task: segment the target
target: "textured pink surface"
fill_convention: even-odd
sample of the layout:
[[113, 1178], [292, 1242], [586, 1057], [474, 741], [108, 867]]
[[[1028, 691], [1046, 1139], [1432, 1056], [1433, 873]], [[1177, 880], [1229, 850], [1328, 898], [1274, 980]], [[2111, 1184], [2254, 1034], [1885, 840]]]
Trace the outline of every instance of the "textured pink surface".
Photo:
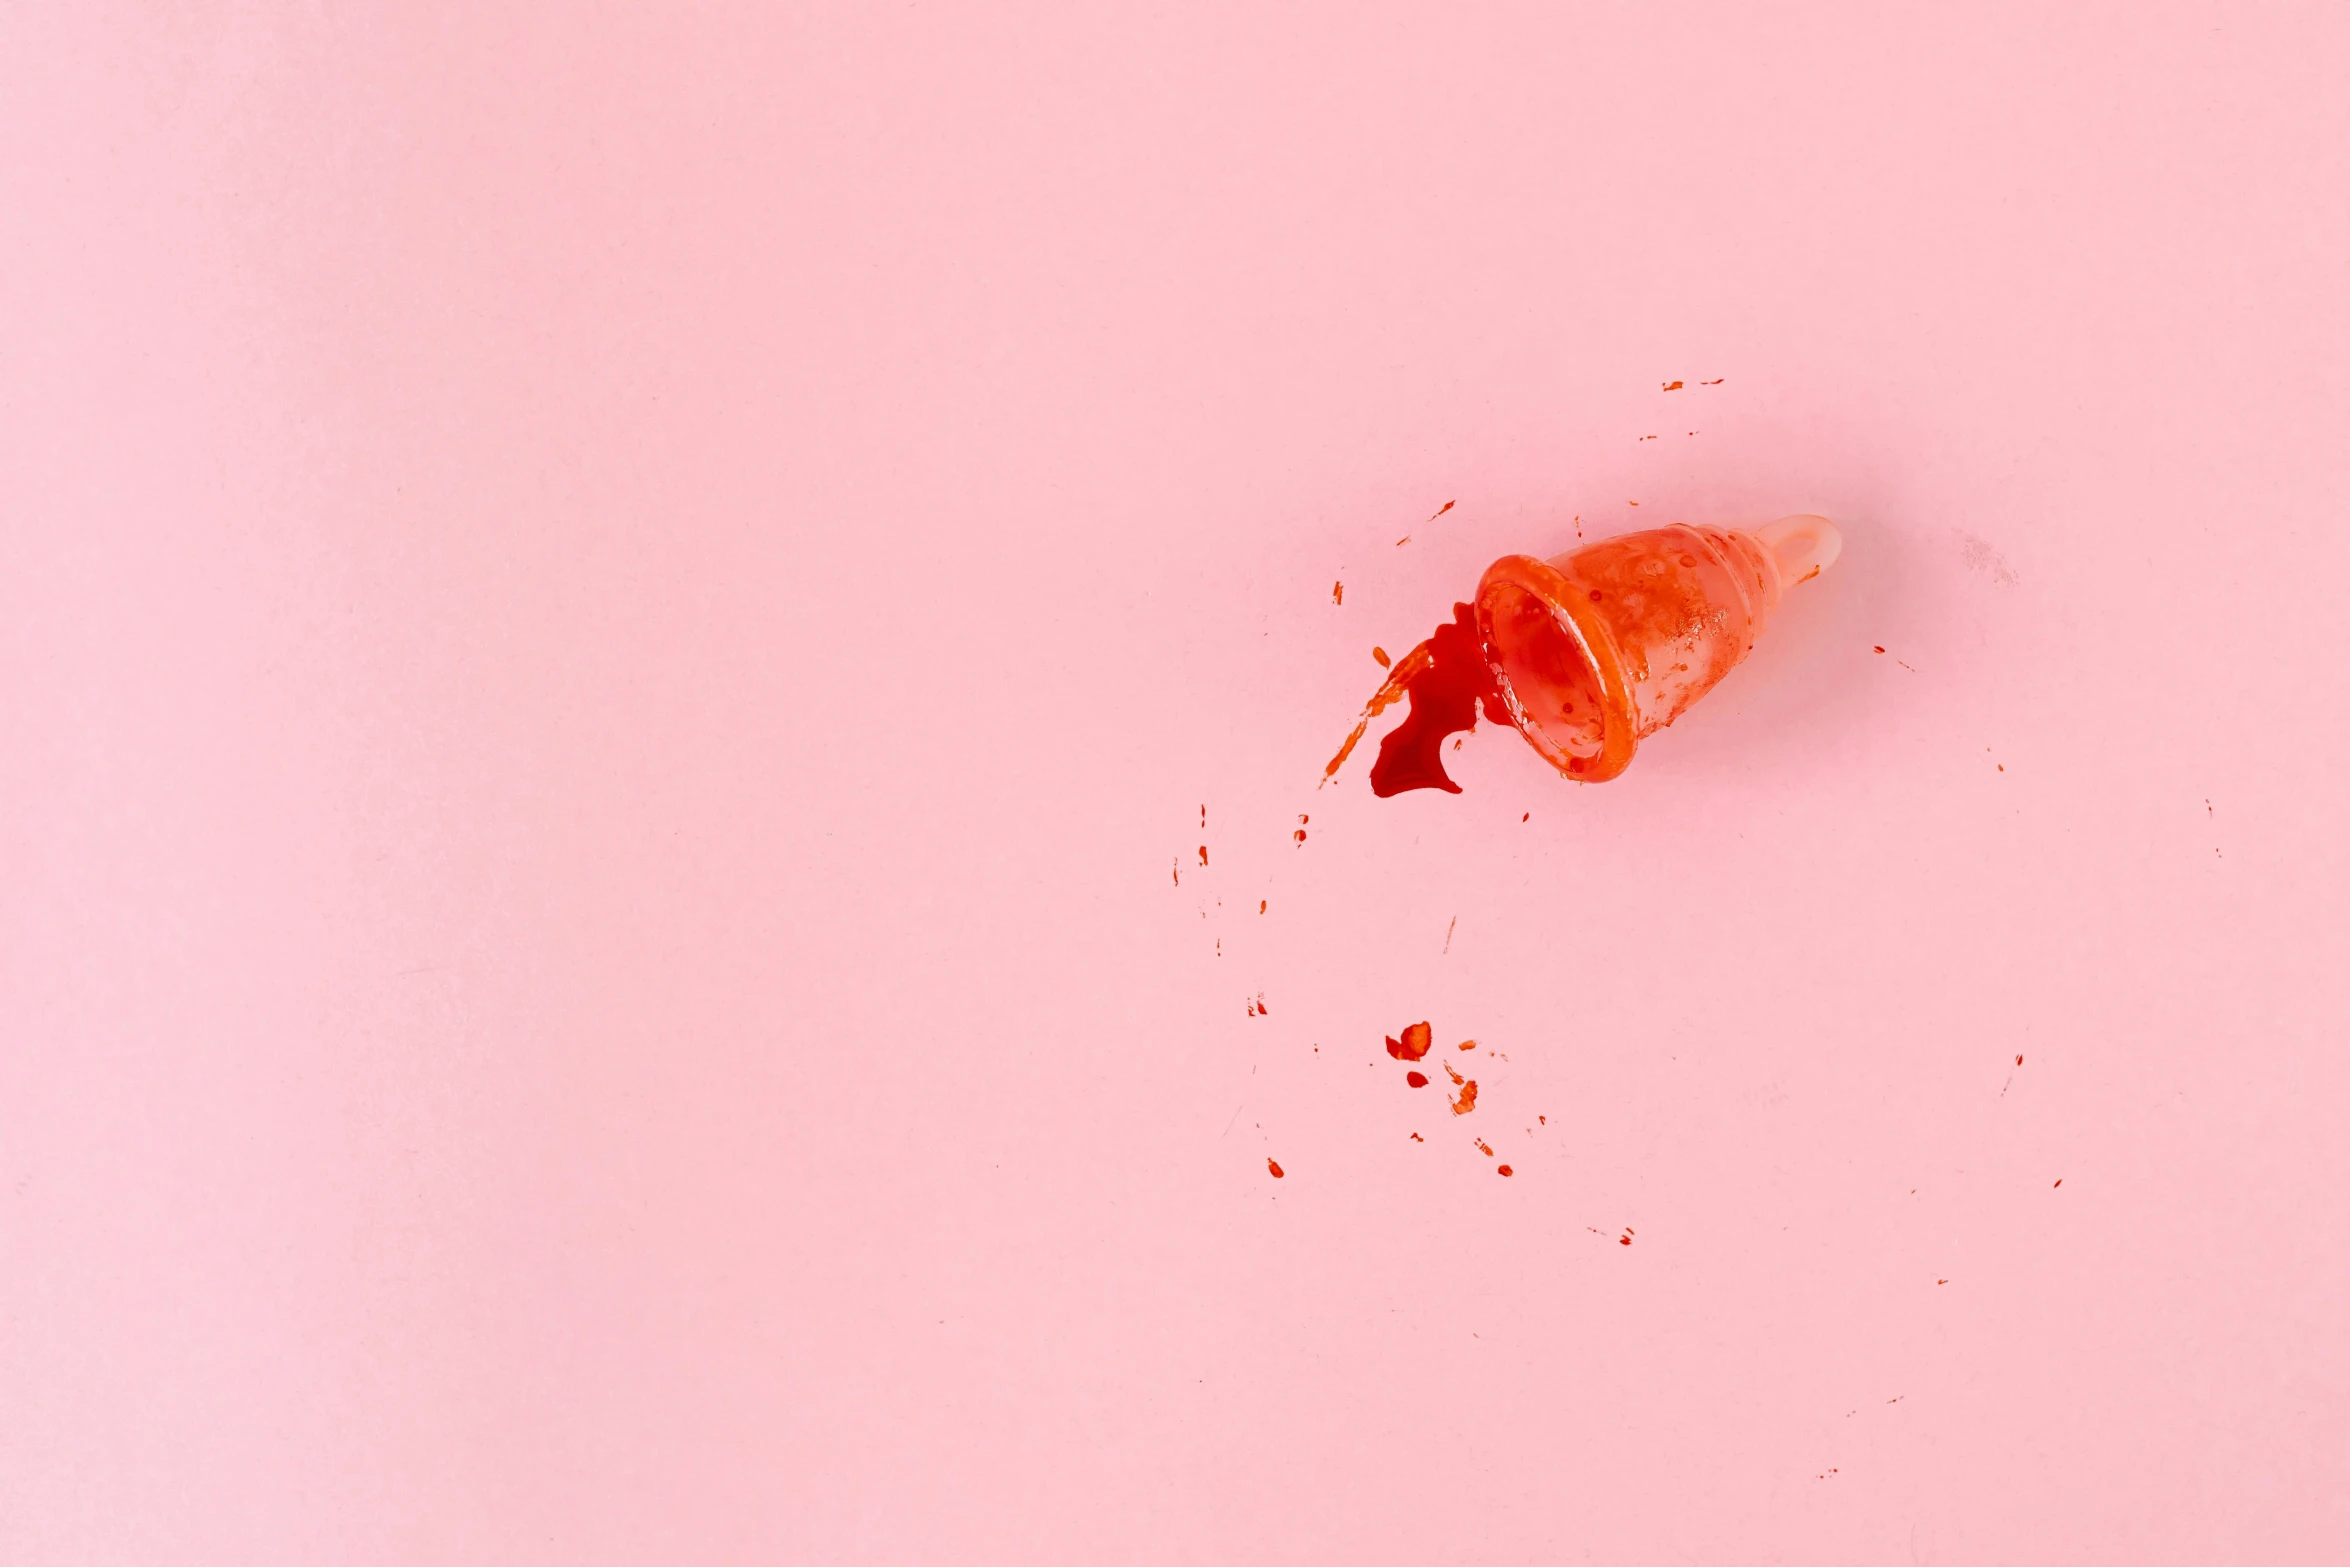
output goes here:
[[[0, 36], [0, 1556], [12, 1563], [1268, 1562], [2315, 1563], [2350, 1534], [2345, 978], [2346, 14], [2340, 7], [971, 7], [7, 7]], [[1490, 731], [1450, 757], [1463, 797], [1310, 787], [1365, 694], [1493, 557], [1659, 520], [1751, 522], [1807, 509], [1846, 526], [1844, 561], [1791, 598], [1756, 655], [1613, 784], [1577, 792]], [[1406, 1087], [1381, 1038], [1424, 1016], [1482, 1086], [1472, 1117]]]

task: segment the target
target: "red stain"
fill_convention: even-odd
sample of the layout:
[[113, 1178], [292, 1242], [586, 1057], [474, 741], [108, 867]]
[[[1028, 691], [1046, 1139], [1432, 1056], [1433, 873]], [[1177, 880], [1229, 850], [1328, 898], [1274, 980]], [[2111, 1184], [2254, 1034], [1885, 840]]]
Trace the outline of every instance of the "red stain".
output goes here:
[[1462, 1084], [1460, 1096], [1451, 1103], [1451, 1111], [1456, 1115], [1468, 1114], [1474, 1110], [1477, 1096], [1477, 1084], [1473, 1079]]
[[2024, 1057], [2020, 1054], [2015, 1057], [2015, 1064], [2020, 1066], [2023, 1063]]
[[1266, 913], [1268, 905], [1267, 900], [1260, 900], [1260, 915]]
[[1886, 648], [1881, 645], [1876, 645], [1873, 650], [1880, 655], [1886, 653]]
[[1938, 1278], [1936, 1282], [1938, 1286], [1947, 1284], [1948, 1280], [1945, 1278]]
[[1481, 1139], [1477, 1139], [1476, 1144], [1486, 1156], [1492, 1157], [1494, 1152], [1489, 1145]]
[[1538, 1115], [1538, 1124], [1547, 1125], [1546, 1116]]
[[1426, 1055], [1432, 1039], [1432, 1031], [1429, 1023], [1424, 1021], [1405, 1026], [1400, 1039], [1388, 1036], [1386, 1043], [1389, 1055], [1397, 1060], [1418, 1061]]
[[1530, 811], [1523, 814], [1521, 819], [1522, 823], [1530, 820]]
[[1203, 845], [1197, 849], [1199, 863], [1203, 868], [1209, 864], [1208, 849]]
[[1427, 520], [1432, 522], [1453, 509], [1457, 502], [1449, 499], [1442, 507]]
[[1421, 1072], [1414, 1070], [1407, 1072], [1406, 1078], [1407, 1086], [1417, 1089], [1428, 1085], [1429, 1079]]
[[1360, 724], [1324, 774], [1334, 774], [1373, 717], [1400, 696], [1408, 698], [1410, 711], [1404, 721], [1382, 738], [1370, 777], [1373, 794], [1383, 798], [1422, 787], [1461, 792], [1444, 770], [1440, 749], [1446, 737], [1474, 729], [1481, 706], [1487, 720], [1500, 725], [1509, 721], [1482, 649], [1471, 605], [1456, 602], [1453, 618], [1394, 666], [1388, 681], [1374, 696]]
[[1632, 1239], [1632, 1233], [1628, 1228], [1619, 1239], [1619, 1244], [1627, 1247], [1633, 1244]]
[[1461, 1074], [1448, 1063], [1440, 1059], [1440, 1064], [1454, 1085], [1458, 1086], [1465, 1081]]
[[1343, 581], [1334, 581], [1333, 592], [1333, 605], [1342, 604], [1343, 596]]
[[2054, 1188], [2061, 1188], [2062, 1180], [2060, 1177], [2054, 1184]]
[[1268, 1157], [1267, 1162], [1269, 1172], [1272, 1177], [1277, 1179], [1284, 1178], [1285, 1173], [1282, 1167], [1274, 1160]]
[[1382, 647], [1375, 645], [1372, 651], [1373, 660], [1384, 668], [1391, 667], [1391, 659]]
[[1683, 388], [1684, 384], [1682, 380], [1675, 380], [1663, 385], [1662, 390], [1667, 392]]
[[1461, 1051], [1470, 1051], [1477, 1048], [1477, 1042], [1473, 1040], [1468, 1040], [1460, 1043], [1457, 1048]]
[[1174, 867], [1172, 873], [1173, 882], [1175, 886], [1180, 887], [1180, 861], [1178, 857], [1174, 863]]
[[1424, 1142], [1424, 1139], [1417, 1133], [1415, 1132], [1410, 1135], [1410, 1140]]
[[1307, 840], [1308, 834], [1303, 828], [1297, 830], [1293, 833], [1293, 837], [1296, 844], [1301, 845]]
[[1700, 385], [1716, 385], [1723, 384], [1723, 378], [1717, 378], [1710, 381], [1701, 382]]
[[1510, 1165], [1505, 1163], [1497, 1166], [1497, 1172], [1500, 1176], [1509, 1177], [1513, 1175], [1514, 1171]]

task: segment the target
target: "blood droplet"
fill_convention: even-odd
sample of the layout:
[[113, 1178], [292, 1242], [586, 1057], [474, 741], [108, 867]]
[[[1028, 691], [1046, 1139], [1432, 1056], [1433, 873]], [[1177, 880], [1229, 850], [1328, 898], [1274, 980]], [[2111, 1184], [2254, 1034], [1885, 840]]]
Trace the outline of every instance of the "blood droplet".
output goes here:
[[1427, 1086], [1429, 1081], [1426, 1075], [1416, 1070], [1407, 1073], [1406, 1080], [1408, 1086], [1415, 1089]]
[[1684, 384], [1681, 380], [1675, 380], [1663, 385], [1662, 390], [1667, 391], [1682, 389]]
[[1333, 593], [1333, 605], [1342, 604], [1343, 596], [1343, 582], [1334, 582]]
[[1418, 1061], [1426, 1055], [1432, 1038], [1432, 1029], [1427, 1022], [1423, 1021], [1404, 1027], [1400, 1040], [1390, 1036], [1386, 1041], [1388, 1053], [1397, 1060]]
[[1278, 1162], [1268, 1157], [1267, 1164], [1270, 1175], [1277, 1179], [1284, 1178], [1285, 1172]]
[[1514, 1172], [1512, 1168], [1509, 1164], [1504, 1163], [1497, 1166], [1497, 1172], [1500, 1176], [1507, 1177], [1512, 1176]]

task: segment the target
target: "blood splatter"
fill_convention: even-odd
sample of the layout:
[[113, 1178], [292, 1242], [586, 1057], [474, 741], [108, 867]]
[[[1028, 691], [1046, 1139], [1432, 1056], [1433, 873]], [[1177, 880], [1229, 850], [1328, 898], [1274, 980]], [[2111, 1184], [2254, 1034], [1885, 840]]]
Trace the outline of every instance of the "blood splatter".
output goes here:
[[1460, 1096], [1451, 1103], [1452, 1114], [1459, 1115], [1470, 1113], [1474, 1109], [1477, 1095], [1477, 1084], [1473, 1079], [1462, 1084]]
[[1469, 1051], [1477, 1049], [1477, 1042], [1472, 1039], [1460, 1043], [1457, 1047], [1459, 1051]]
[[2056, 1180], [2052, 1189], [2061, 1187], [2062, 1179], [2060, 1178]]
[[1333, 592], [1333, 605], [1342, 605], [1343, 595], [1343, 581], [1334, 581]]
[[1619, 1239], [1619, 1244], [1627, 1247], [1632, 1245], [1632, 1236], [1634, 1232], [1627, 1228]]
[[1723, 384], [1723, 378], [1717, 378], [1713, 380], [1701, 382], [1700, 385], [1716, 385]]
[[1489, 1145], [1483, 1139], [1477, 1139], [1476, 1144], [1485, 1155], [1489, 1157], [1493, 1157], [1494, 1152]]
[[1180, 887], [1180, 861], [1179, 856], [1175, 860], [1172, 874], [1174, 886]]
[[1424, 1021], [1405, 1026], [1400, 1038], [1388, 1037], [1386, 1043], [1389, 1055], [1397, 1060], [1418, 1061], [1426, 1055], [1432, 1039], [1432, 1030], [1428, 1022]]
[[2019, 1054], [2015, 1057], [2015, 1064], [2019, 1066], [2023, 1063], [2024, 1059], [2023, 1055]]
[[1197, 851], [1200, 866], [1205, 867], [1210, 863], [1206, 845], [1200, 845]]
[[1881, 645], [1874, 645], [1874, 651], [1881, 655], [1886, 652], [1886, 648]]
[[1410, 1140], [1424, 1142], [1424, 1139], [1416, 1132], [1410, 1134]]
[[1267, 900], [1260, 900], [1260, 916], [1267, 912], [1268, 904]]
[[1440, 1064], [1455, 1086], [1461, 1085], [1465, 1080], [1460, 1073], [1447, 1062], [1442, 1061], [1440, 1057]]
[[1456, 602], [1453, 618], [1395, 664], [1388, 679], [1373, 697], [1357, 727], [1324, 772], [1332, 777], [1374, 717], [1401, 696], [1409, 700], [1406, 720], [1383, 737], [1371, 773], [1372, 791], [1381, 798], [1422, 787], [1461, 792], [1444, 770], [1440, 749], [1445, 738], [1475, 728], [1480, 706], [1488, 720], [1499, 725], [1510, 722], [1484, 653], [1471, 605]]
[[1521, 819], [1522, 823], [1530, 820], [1530, 811], [1523, 814]]
[[1407, 1072], [1406, 1078], [1407, 1086], [1417, 1089], [1428, 1085], [1429, 1079], [1421, 1072], [1414, 1070]]
[[1546, 1116], [1538, 1115], [1538, 1124], [1547, 1125]]
[[1276, 1179], [1284, 1178], [1285, 1172], [1278, 1162], [1268, 1156], [1267, 1164], [1270, 1175]]
[[1453, 500], [1449, 500], [1441, 507], [1427, 520], [1431, 522], [1450, 511], [1458, 502]]
[[1382, 647], [1375, 645], [1372, 650], [1372, 657], [1381, 667], [1386, 668], [1391, 666], [1391, 659]]
[[1509, 1164], [1504, 1163], [1497, 1166], [1497, 1172], [1500, 1176], [1507, 1177], [1511, 1176], [1515, 1173]]
[[1682, 380], [1675, 380], [1663, 385], [1662, 390], [1668, 392], [1673, 390], [1682, 389], [1684, 384]]

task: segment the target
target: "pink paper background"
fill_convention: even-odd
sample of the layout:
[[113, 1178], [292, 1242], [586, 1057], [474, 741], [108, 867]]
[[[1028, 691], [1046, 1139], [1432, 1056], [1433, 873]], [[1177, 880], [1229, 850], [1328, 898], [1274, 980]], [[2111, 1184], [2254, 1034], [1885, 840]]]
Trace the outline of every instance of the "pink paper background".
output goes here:
[[[2087, 6], [9, 6], [0, 29], [0, 1556], [10, 1562], [2271, 1563], [2336, 1561], [2350, 1530], [2344, 808], [2350, 396], [2350, 15], [2337, 5]], [[1576, 791], [1490, 730], [1457, 754], [1461, 798], [1312, 785], [1368, 688], [1495, 556], [1671, 518], [1751, 523], [1802, 509], [1848, 525], [1844, 563], [1796, 595], [1753, 659], [1612, 785]], [[1405, 1088], [1379, 1040], [1417, 1017], [1482, 1044], [1473, 1117]]]

